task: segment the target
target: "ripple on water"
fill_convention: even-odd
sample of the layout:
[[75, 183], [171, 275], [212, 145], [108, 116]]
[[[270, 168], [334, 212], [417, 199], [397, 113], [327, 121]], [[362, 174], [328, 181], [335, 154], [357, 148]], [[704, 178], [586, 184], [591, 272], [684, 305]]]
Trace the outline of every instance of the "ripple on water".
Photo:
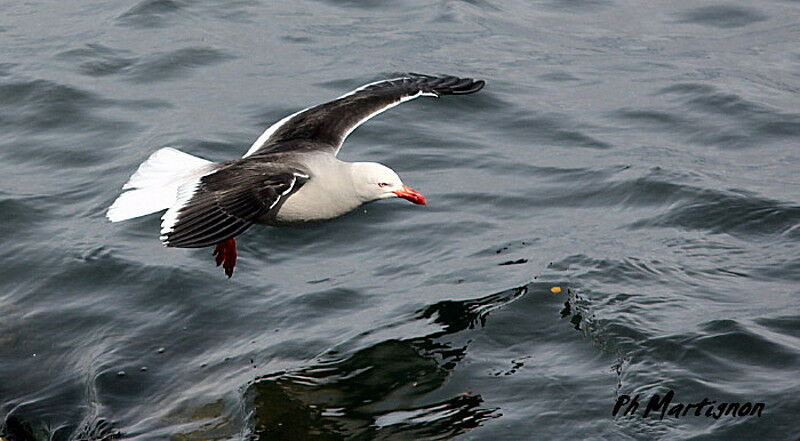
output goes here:
[[[45, 80], [32, 80], [18, 81], [0, 83], [0, 93], [3, 97], [4, 103], [0, 115], [0, 128], [37, 133], [45, 131], [59, 132], [65, 129], [102, 131], [107, 130], [110, 121], [93, 114], [93, 110], [108, 104], [108, 101], [93, 93], [73, 87]], [[125, 126], [123, 122], [113, 122]]]
[[189, 47], [163, 52], [156, 53], [141, 57], [133, 56], [129, 51], [119, 50], [104, 46], [93, 44], [84, 48], [66, 51], [60, 54], [60, 58], [64, 59], [76, 64], [77, 70], [86, 75], [97, 77], [103, 76], [120, 75], [123, 79], [136, 83], [148, 83], [165, 81], [177, 78], [184, 78], [191, 70], [224, 62], [235, 57], [229, 53], [208, 47]]
[[[635, 324], [621, 326], [619, 321], [613, 326], [604, 327], [602, 332], [625, 344], [629, 362], [621, 380], [623, 393], [630, 393], [633, 387], [636, 393], [673, 389], [680, 395], [706, 396], [719, 401], [744, 401], [741, 397], [752, 397], [759, 401], [765, 401], [776, 407], [780, 406], [779, 401], [770, 401], [781, 394], [785, 387], [797, 387], [796, 383], [777, 384], [773, 382], [752, 382], [743, 379], [755, 372], [764, 379], [778, 376], [798, 363], [798, 341], [784, 335], [765, 332], [765, 328], [756, 324], [732, 319], [716, 319], [699, 323], [697, 328], [672, 334], [634, 332]], [[657, 368], [662, 376], [650, 377], [645, 371]], [[623, 340], [622, 336], [632, 334], [634, 339]]]
[[130, 67], [126, 75], [130, 81], [144, 83], [168, 80], [184, 76], [192, 69], [220, 63], [233, 58], [231, 54], [208, 47], [192, 47], [151, 55], [140, 62]]
[[771, 107], [745, 98], [738, 94], [722, 91], [717, 87], [711, 85], [695, 83], [679, 83], [658, 90], [657, 96], [664, 96], [669, 101], [676, 104], [671, 108], [663, 109], [654, 108], [642, 109], [629, 108], [617, 110], [614, 116], [620, 119], [640, 124], [644, 123], [667, 134], [680, 134], [688, 142], [727, 148], [748, 148], [763, 147], [765, 143], [781, 143], [794, 142], [800, 134], [800, 113], [783, 111]]
[[187, 6], [188, 2], [181, 0], [143, 0], [138, 3], [123, 13], [118, 17], [118, 21], [122, 24], [142, 28], [149, 28], [162, 27], [169, 24], [176, 14]]
[[698, 190], [694, 194], [671, 207], [663, 213], [650, 218], [640, 220], [631, 224], [632, 228], [653, 227], [675, 227], [693, 230], [703, 230], [715, 233], [724, 233], [742, 237], [757, 238], [788, 239], [795, 240], [800, 239], [800, 231], [796, 227], [800, 221], [800, 206], [755, 196], [710, 190]]
[[666, 269], [659, 260], [646, 261], [633, 257], [629, 257], [619, 260], [604, 258], [595, 258], [580, 254], [567, 257], [551, 264], [548, 269], [552, 270], [568, 272], [578, 278], [585, 278], [602, 283], [619, 283], [626, 282], [634, 284], [646, 281], [657, 281], [663, 278]]
[[138, 58], [134, 56], [131, 51], [114, 49], [110, 47], [100, 44], [89, 44], [83, 48], [70, 50], [60, 53], [57, 57], [74, 63], [78, 63], [77, 67], [79, 72], [85, 75], [95, 77], [99, 77], [117, 74], [138, 62]]
[[589, 134], [588, 128], [570, 120], [567, 115], [550, 113], [536, 116], [519, 116], [509, 119], [500, 125], [503, 136], [509, 136], [524, 139], [526, 143], [534, 143], [542, 145], [549, 145], [562, 147], [566, 146], [596, 149], [611, 149], [612, 145]]
[[[629, 208], [664, 207], [677, 202], [695, 199], [702, 196], [707, 190], [680, 182], [700, 179], [695, 175], [676, 172], [656, 166], [643, 172], [643, 176], [627, 177], [631, 172], [629, 166], [616, 166], [603, 169], [587, 168], [583, 169], [561, 169], [551, 168], [540, 170], [530, 170], [527, 180], [529, 187], [523, 186], [519, 180], [511, 180], [506, 195], [488, 194], [481, 192], [450, 192], [443, 201], [455, 208], [462, 206], [478, 206], [496, 213], [493, 216], [528, 216], [530, 213], [520, 213], [512, 208], [521, 206], [536, 207], [551, 209], [555, 207], [618, 207]], [[525, 174], [526, 167], [506, 168], [520, 175]], [[497, 211], [497, 207], [506, 209]]]
[[[8, 147], [0, 151], [7, 165], [45, 166], [52, 167], [55, 172], [42, 172], [42, 179], [63, 172], [67, 165], [84, 168], [107, 156], [108, 152], [101, 148], [87, 148], [87, 145], [104, 146], [112, 142], [118, 142], [133, 133], [137, 126], [134, 122], [108, 116], [110, 110], [135, 111], [160, 109], [168, 106], [161, 100], [119, 99], [110, 99], [83, 89], [47, 80], [12, 78], [8, 81], [0, 81], [0, 94], [4, 99], [4, 104], [0, 109], [0, 128], [4, 129], [0, 137], [0, 143]], [[10, 172], [23, 172], [18, 168], [8, 167]], [[101, 136], [113, 132], [113, 138]]]
[[719, 5], [706, 6], [690, 9], [680, 14], [680, 22], [685, 23], [689, 23], [718, 28], [734, 28], [747, 26], [754, 23], [766, 20], [768, 17], [755, 8], [734, 5], [718, 4]]

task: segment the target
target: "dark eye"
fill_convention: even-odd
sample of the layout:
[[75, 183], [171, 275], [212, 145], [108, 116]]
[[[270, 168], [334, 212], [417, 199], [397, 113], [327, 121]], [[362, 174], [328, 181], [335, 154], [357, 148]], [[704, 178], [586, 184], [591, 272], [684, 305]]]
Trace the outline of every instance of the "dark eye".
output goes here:
[[377, 186], [381, 187], [385, 187], [391, 185], [388, 183], [384, 183], [382, 182], [377, 184], [379, 185]]

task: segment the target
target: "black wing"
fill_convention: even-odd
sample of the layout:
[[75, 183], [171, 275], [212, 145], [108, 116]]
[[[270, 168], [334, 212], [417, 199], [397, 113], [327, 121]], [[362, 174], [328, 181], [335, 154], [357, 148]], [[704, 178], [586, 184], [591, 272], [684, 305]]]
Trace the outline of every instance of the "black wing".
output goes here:
[[329, 150], [336, 155], [347, 136], [362, 123], [380, 113], [403, 102], [422, 96], [430, 96], [470, 94], [479, 91], [485, 85], [485, 81], [451, 76], [431, 76], [419, 74], [411, 74], [410, 76], [368, 84], [330, 102], [306, 109], [283, 119], [267, 129], [256, 141], [244, 156], [290, 150], [301, 147], [306, 148], [312, 143], [318, 149]]
[[274, 168], [239, 161], [230, 164], [211, 174], [204, 176], [197, 181], [184, 185], [179, 191], [177, 203], [164, 214], [161, 229], [161, 241], [168, 247], [194, 248], [210, 246], [243, 233], [261, 216], [277, 205], [282, 197], [299, 188], [309, 176], [300, 172], [285, 169], [277, 172]]

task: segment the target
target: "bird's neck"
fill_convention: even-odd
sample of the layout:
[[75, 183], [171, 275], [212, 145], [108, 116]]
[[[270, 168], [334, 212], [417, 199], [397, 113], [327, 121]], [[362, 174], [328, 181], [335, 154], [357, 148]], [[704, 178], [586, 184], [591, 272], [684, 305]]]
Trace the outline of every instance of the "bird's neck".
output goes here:
[[317, 193], [325, 195], [338, 202], [343, 205], [354, 208], [370, 200], [364, 198], [359, 192], [357, 183], [360, 170], [365, 163], [357, 162], [349, 162], [343, 161], [331, 156], [326, 155], [317, 159], [312, 163], [313, 178], [303, 187], [311, 185]]

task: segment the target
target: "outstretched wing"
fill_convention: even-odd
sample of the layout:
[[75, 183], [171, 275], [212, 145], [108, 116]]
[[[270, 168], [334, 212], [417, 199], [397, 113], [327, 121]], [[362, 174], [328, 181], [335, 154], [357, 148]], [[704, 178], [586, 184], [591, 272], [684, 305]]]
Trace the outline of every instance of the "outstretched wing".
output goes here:
[[273, 169], [255, 164], [235, 162], [213, 173], [186, 184], [179, 189], [177, 201], [162, 217], [161, 240], [168, 247], [194, 248], [210, 246], [243, 233], [261, 216], [277, 205], [281, 198], [297, 189], [304, 183], [308, 176], [298, 171], [284, 170], [277, 172]]
[[417, 74], [412, 74], [407, 77], [381, 81], [365, 85], [330, 102], [306, 109], [289, 116], [269, 127], [255, 142], [243, 157], [279, 151], [289, 151], [301, 148], [308, 149], [329, 150], [336, 155], [347, 136], [362, 123], [374, 116], [403, 102], [422, 96], [459, 95], [477, 92], [485, 85], [485, 81], [451, 76], [432, 76]]

